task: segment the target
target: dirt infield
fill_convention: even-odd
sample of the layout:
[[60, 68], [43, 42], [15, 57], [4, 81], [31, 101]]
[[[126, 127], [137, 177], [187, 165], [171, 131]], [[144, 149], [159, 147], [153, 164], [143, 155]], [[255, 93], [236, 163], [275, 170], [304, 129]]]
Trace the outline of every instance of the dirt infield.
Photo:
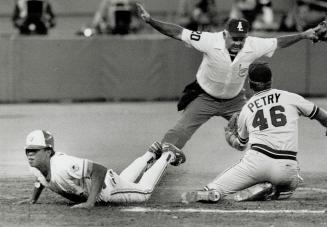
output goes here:
[[[1, 226], [242, 226], [327, 226], [327, 218], [326, 213], [313, 213], [309, 211], [323, 211], [327, 209], [326, 201], [327, 199], [327, 192], [319, 192], [311, 191], [308, 187], [322, 188], [325, 184], [327, 178], [325, 174], [303, 175], [307, 183], [301, 186], [304, 190], [298, 190], [291, 199], [284, 201], [248, 202], [238, 203], [229, 198], [217, 204], [192, 204], [184, 205], [179, 202], [179, 196], [183, 191], [191, 189], [180, 184], [176, 184], [176, 180], [182, 181], [189, 176], [186, 174], [177, 174], [169, 172], [163, 179], [156, 190], [152, 198], [145, 204], [137, 204], [117, 206], [98, 206], [91, 210], [74, 210], [69, 207], [73, 204], [68, 201], [47, 190], [44, 193], [41, 197], [38, 204], [32, 205], [14, 205], [13, 203], [19, 198], [30, 196], [32, 185], [32, 179], [13, 178], [0, 180], [0, 201], [1, 205], [0, 210]], [[136, 207], [151, 209], [158, 209], [152, 212], [132, 212], [123, 210]], [[214, 213], [215, 210], [236, 211], [232, 213]], [[250, 213], [241, 213], [246, 210], [249, 211], [262, 211], [263, 213], [256, 212]], [[303, 213], [284, 213], [288, 211], [303, 211]], [[194, 209], [194, 212], [182, 212], [186, 209]], [[177, 209], [183, 209], [179, 213]]]
[[[300, 146], [299, 159], [304, 182], [291, 199], [286, 201], [273, 201], [236, 203], [230, 197], [217, 204], [191, 204], [185, 205], [180, 203], [180, 194], [185, 191], [199, 189], [219, 173], [240, 159], [243, 154], [228, 147], [223, 138], [223, 127], [225, 123], [222, 119], [216, 118], [211, 120], [197, 131], [192, 139], [184, 149], [187, 156], [187, 162], [178, 168], [170, 167], [147, 204], [136, 204], [116, 206], [98, 206], [91, 210], [74, 210], [70, 208], [71, 203], [47, 190], [41, 196], [37, 205], [14, 205], [16, 201], [30, 196], [33, 184], [23, 152], [25, 137], [28, 132], [37, 128], [49, 129], [55, 136], [55, 146], [56, 150], [91, 159], [119, 172], [135, 158], [144, 152], [148, 144], [160, 139], [164, 132], [175, 123], [178, 118], [174, 102], [160, 102], [158, 103], [120, 103], [86, 104], [63, 104], [3, 105], [0, 114], [0, 122], [2, 126], [0, 133], [0, 146], [2, 150], [0, 157], [0, 226], [242, 226], [327, 226], [327, 217], [325, 211], [327, 207], [327, 168], [325, 164], [327, 143], [323, 128], [307, 119], [301, 120], [299, 139]], [[326, 99], [313, 99], [318, 104], [326, 109], [327, 103]], [[227, 210], [231, 213], [222, 212]], [[252, 211], [247, 213], [241, 211]]]

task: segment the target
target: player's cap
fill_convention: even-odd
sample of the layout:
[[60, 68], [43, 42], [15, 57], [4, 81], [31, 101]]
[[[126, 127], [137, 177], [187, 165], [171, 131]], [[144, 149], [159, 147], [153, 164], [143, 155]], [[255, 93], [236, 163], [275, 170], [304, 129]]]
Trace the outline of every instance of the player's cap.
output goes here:
[[28, 135], [26, 139], [26, 145], [25, 149], [33, 149], [54, 148], [54, 139], [50, 132], [42, 130], [35, 130], [28, 134]]
[[252, 82], [263, 83], [267, 83], [271, 81], [272, 75], [271, 71], [267, 62], [254, 62], [256, 63], [252, 63], [249, 67], [248, 73], [249, 75], [249, 80]]
[[246, 19], [240, 18], [242, 19], [235, 19], [233, 18], [228, 20], [225, 26], [225, 29], [229, 32], [232, 37], [243, 37], [247, 36], [247, 34], [249, 30], [249, 23]]

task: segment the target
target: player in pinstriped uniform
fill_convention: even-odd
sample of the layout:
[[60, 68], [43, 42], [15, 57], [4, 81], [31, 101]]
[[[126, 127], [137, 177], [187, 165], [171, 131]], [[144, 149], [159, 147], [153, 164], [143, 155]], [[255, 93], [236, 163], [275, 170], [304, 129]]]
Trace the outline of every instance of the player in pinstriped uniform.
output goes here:
[[249, 23], [243, 19], [232, 19], [227, 23], [224, 31], [215, 33], [196, 31], [191, 31], [177, 25], [168, 23], [161, 22], [152, 18], [148, 12], [139, 4], [137, 4], [140, 16], [144, 21], [163, 34], [181, 41], [203, 53], [203, 59], [196, 75], [196, 81], [186, 87], [178, 105], [178, 110], [184, 110], [182, 116], [175, 126], [164, 135], [162, 142], [172, 143], [177, 147], [181, 149], [201, 125], [214, 116], [221, 116], [228, 120], [234, 112], [239, 112], [246, 101], [246, 99], [243, 89], [244, 82], [246, 78], [249, 65], [257, 59], [264, 56], [271, 57], [274, 53], [276, 49], [287, 47], [303, 39], [317, 39], [316, 32], [318, 28], [310, 29], [302, 33], [274, 38], [263, 38], [248, 36]]
[[[73, 208], [89, 208], [94, 206], [96, 202], [122, 203], [139, 202], [144, 202], [149, 199], [155, 186], [169, 163], [176, 166], [184, 162], [185, 158], [184, 154], [173, 147], [164, 144], [162, 148], [159, 142], [152, 144], [144, 155], [138, 158], [133, 162], [119, 175], [112, 170], [89, 160], [67, 155], [63, 153], [54, 151], [54, 142], [53, 137], [49, 132], [42, 130], [35, 130], [28, 135], [26, 141], [26, 155], [30, 164], [30, 168], [36, 179], [35, 185], [32, 197], [19, 203], [27, 202], [33, 204], [37, 201], [42, 191], [45, 187], [79, 204], [73, 206]], [[133, 182], [140, 178], [138, 183]]]
[[255, 63], [249, 66], [249, 74], [250, 88], [256, 92], [243, 107], [237, 121], [237, 130], [226, 128], [226, 139], [231, 146], [240, 150], [245, 150], [247, 143], [251, 145], [240, 162], [234, 166], [228, 169], [207, 185], [203, 191], [188, 192], [183, 194], [183, 198], [184, 202], [198, 201], [217, 201], [225, 195], [237, 192], [235, 199], [238, 201], [258, 199], [271, 198], [277, 199], [281, 195], [289, 197], [296, 188], [301, 179], [299, 176], [299, 168], [297, 160], [298, 144], [298, 120], [301, 115], [316, 120], [327, 128], [327, 112], [301, 96], [290, 92], [271, 88], [271, 73], [270, 69], [266, 63]]

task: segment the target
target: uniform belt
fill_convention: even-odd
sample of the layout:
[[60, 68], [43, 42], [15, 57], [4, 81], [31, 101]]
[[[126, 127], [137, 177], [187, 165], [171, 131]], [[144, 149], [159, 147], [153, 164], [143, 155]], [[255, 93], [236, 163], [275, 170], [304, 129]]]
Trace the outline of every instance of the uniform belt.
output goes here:
[[251, 147], [251, 149], [266, 155], [274, 159], [284, 159], [297, 160], [296, 156], [297, 154], [297, 152], [284, 150], [276, 150], [269, 147], [265, 145], [261, 144], [252, 144]]
[[237, 96], [233, 98], [229, 99], [223, 99], [217, 98], [211, 95], [204, 91], [202, 92], [204, 93], [213, 99], [218, 102], [224, 102], [229, 101], [237, 97]]
[[223, 99], [215, 97], [209, 94], [201, 88], [197, 81], [196, 80], [196, 84], [197, 84], [199, 88], [202, 92], [203, 93], [207, 95], [213, 99], [218, 102], [224, 102], [229, 101], [237, 97], [238, 95], [230, 99]]

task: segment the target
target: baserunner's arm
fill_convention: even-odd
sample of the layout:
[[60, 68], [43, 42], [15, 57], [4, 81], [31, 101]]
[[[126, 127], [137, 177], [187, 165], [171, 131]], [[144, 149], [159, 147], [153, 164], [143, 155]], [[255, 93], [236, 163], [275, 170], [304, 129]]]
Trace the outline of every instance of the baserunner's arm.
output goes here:
[[94, 206], [96, 202], [97, 197], [101, 190], [103, 186], [105, 177], [106, 176], [107, 168], [99, 164], [89, 162], [88, 172], [87, 175], [90, 175], [91, 181], [91, 188], [86, 202], [75, 205], [71, 208], [90, 208]]
[[38, 182], [35, 182], [34, 188], [33, 191], [31, 198], [20, 200], [22, 201], [15, 202], [15, 204], [23, 204], [27, 203], [30, 204], [34, 204], [36, 203], [44, 188], [44, 186]]

